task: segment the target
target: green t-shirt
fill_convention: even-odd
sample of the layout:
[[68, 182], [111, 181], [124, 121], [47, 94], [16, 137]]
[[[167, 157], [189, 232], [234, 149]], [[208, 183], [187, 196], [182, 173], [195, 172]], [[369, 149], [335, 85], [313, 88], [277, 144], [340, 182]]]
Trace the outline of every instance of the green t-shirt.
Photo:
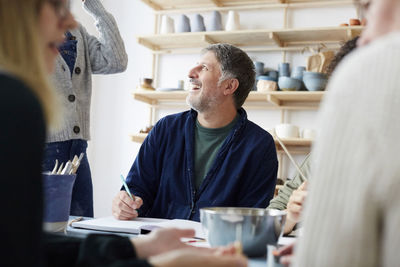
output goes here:
[[220, 148], [232, 129], [235, 125], [239, 117], [238, 114], [233, 121], [227, 125], [223, 127], [219, 128], [206, 128], [200, 125], [200, 123], [196, 119], [195, 136], [195, 185], [197, 190], [200, 186], [211, 166]]

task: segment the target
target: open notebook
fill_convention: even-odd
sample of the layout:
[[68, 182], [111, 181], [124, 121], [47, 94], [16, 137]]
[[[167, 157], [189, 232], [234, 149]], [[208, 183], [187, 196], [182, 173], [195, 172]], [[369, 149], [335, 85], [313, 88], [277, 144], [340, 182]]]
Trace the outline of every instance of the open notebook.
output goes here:
[[202, 228], [201, 223], [194, 221], [178, 219], [168, 220], [170, 219], [144, 218], [135, 218], [135, 219], [126, 221], [118, 220], [113, 217], [104, 217], [100, 218], [76, 222], [72, 222], [72, 227], [76, 228], [80, 228], [94, 230], [114, 232], [121, 233], [125, 233], [140, 234], [142, 230], [149, 231], [153, 230], [157, 228], [166, 228], [171, 227], [183, 229], [194, 229], [196, 233], [195, 232], [195, 237], [205, 239], [205, 235]]

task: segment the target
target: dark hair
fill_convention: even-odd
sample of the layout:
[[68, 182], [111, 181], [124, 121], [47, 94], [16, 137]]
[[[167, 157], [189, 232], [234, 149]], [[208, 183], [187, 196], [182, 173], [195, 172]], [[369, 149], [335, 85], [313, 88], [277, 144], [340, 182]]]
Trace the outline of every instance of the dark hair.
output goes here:
[[255, 69], [254, 65], [252, 61], [249, 57], [246, 52], [232, 45], [224, 43], [217, 44], [213, 44], [203, 49], [202, 52], [203, 54], [209, 51], [213, 51], [221, 67], [221, 73], [222, 73], [219, 83], [227, 79], [237, 79], [239, 82], [239, 86], [234, 93], [234, 100], [235, 106], [238, 110], [242, 106], [246, 99], [249, 93], [253, 87], [255, 82]]
[[352, 51], [357, 47], [357, 41], [359, 37], [358, 36], [344, 43], [341, 47], [339, 51], [338, 51], [333, 59], [326, 69], [326, 71], [325, 71], [328, 75], [329, 77], [333, 72], [334, 70], [344, 57]]

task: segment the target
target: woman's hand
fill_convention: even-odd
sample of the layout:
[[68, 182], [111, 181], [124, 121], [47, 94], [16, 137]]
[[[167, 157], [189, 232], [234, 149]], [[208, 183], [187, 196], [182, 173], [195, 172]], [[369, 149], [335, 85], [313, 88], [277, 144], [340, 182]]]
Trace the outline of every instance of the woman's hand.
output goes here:
[[166, 252], [177, 249], [186, 248], [190, 246], [181, 241], [181, 238], [190, 238], [194, 237], [195, 231], [192, 229], [184, 229], [166, 228], [164, 229], [158, 229], [151, 232], [150, 234], [141, 236], [137, 238], [131, 240], [135, 247], [138, 257], [142, 258], [146, 258]]
[[[214, 252], [213, 249], [204, 249], [193, 247], [184, 249], [176, 250], [155, 256], [149, 258], [149, 263], [157, 267], [188, 267], [186, 266], [195, 267], [247, 267], [247, 258], [242, 254], [220, 253], [218, 249]], [[233, 252], [234, 248], [229, 250]], [[226, 253], [229, 249], [225, 250]]]

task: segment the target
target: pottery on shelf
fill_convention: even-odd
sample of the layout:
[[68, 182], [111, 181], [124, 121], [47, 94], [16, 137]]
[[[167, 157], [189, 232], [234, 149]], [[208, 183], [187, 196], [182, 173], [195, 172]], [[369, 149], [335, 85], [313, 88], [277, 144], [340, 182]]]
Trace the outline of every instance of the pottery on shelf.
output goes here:
[[279, 77], [278, 83], [279, 87], [282, 91], [296, 91], [301, 89], [302, 83], [300, 80], [288, 77], [282, 76], [283, 77]]
[[166, 15], [164, 15], [162, 16], [161, 25], [160, 34], [164, 34], [173, 33], [175, 32], [174, 25], [174, 20], [170, 17]]
[[176, 32], [181, 32], [179, 33], [185, 32], [189, 32], [191, 31], [190, 22], [189, 18], [186, 15], [182, 14], [182, 16], [181, 14], [177, 20], [176, 25]]
[[222, 21], [220, 12], [217, 11], [213, 11], [211, 17], [210, 23], [208, 29], [210, 31], [221, 31], [222, 29]]
[[311, 72], [305, 71], [303, 74], [303, 81], [306, 88], [310, 91], [320, 91], [324, 90], [328, 82], [328, 77], [325, 73], [315, 72]]
[[239, 30], [240, 28], [240, 21], [239, 14], [235, 11], [229, 11], [226, 25], [225, 30], [228, 31], [232, 31]]
[[206, 31], [206, 26], [205, 28], [204, 20], [203, 16], [199, 14], [195, 14], [195, 15], [192, 21], [191, 22], [191, 28], [192, 32], [199, 32]]

